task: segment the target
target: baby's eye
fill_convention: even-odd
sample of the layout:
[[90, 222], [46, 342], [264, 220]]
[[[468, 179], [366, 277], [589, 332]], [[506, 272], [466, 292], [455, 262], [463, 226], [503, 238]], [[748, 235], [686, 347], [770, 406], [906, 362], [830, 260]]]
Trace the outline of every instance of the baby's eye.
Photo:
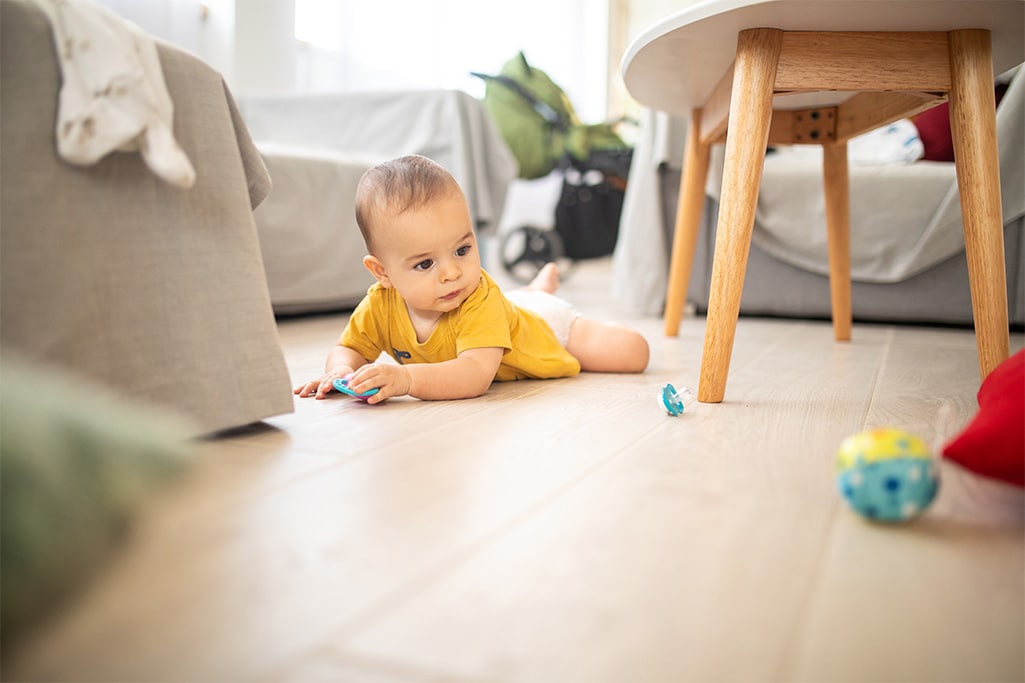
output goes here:
[[426, 259], [414, 265], [414, 270], [425, 271], [429, 270], [433, 265], [433, 259]]
[[471, 249], [471, 245], [464, 245], [457, 249], [456, 254], [459, 256], [464, 256], [469, 253]]

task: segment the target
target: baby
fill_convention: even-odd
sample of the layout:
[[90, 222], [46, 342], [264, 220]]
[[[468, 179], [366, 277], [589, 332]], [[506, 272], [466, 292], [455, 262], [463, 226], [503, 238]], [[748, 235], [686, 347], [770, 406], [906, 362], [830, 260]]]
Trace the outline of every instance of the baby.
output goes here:
[[[356, 192], [356, 216], [368, 253], [362, 262], [377, 281], [354, 311], [337, 345], [330, 350], [322, 377], [297, 386], [295, 394], [323, 398], [332, 391], [335, 378], [348, 378], [348, 387], [359, 394], [378, 389], [367, 401], [372, 404], [403, 395], [429, 400], [457, 399], [481, 396], [495, 380], [568, 377], [583, 371], [627, 373], [643, 372], [649, 361], [649, 346], [644, 337], [634, 330], [582, 317], [565, 301], [553, 295], [559, 283], [556, 264], [548, 264], [526, 289], [504, 293], [481, 266], [479, 250], [465, 196], [452, 175], [435, 162], [416, 154], [380, 164], [364, 173]], [[398, 362], [375, 362], [383, 351]]]

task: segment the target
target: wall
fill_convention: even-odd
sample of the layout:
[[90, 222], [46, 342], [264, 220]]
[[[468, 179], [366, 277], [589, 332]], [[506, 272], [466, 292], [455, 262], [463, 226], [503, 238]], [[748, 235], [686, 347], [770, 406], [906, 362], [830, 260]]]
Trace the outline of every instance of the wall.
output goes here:
[[608, 110], [610, 118], [626, 117], [635, 119], [640, 115], [641, 107], [630, 97], [623, 84], [620, 72], [622, 58], [635, 40], [647, 29], [659, 21], [688, 7], [706, 0], [611, 0], [608, 61]]
[[105, 5], [121, 16], [137, 24], [149, 33], [176, 44], [199, 56], [223, 73], [229, 81], [233, 78], [234, 64], [235, 0], [160, 0], [156, 1], [138, 0], [98, 0], [99, 4]]
[[258, 93], [284, 93], [296, 91], [297, 43], [294, 36], [294, 23], [295, 9], [293, 0], [236, 0], [235, 8], [233, 79], [229, 81], [233, 90], [241, 94]]

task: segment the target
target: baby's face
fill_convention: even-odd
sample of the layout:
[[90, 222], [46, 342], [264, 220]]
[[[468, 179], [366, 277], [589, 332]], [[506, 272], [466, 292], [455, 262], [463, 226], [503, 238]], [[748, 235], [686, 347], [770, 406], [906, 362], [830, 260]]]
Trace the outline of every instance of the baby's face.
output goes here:
[[392, 216], [382, 216], [375, 237], [375, 255], [383, 265], [387, 274], [386, 286], [394, 286], [413, 313], [426, 317], [456, 310], [478, 286], [481, 276], [480, 253], [466, 202], [461, 193], [451, 193], [428, 206]]

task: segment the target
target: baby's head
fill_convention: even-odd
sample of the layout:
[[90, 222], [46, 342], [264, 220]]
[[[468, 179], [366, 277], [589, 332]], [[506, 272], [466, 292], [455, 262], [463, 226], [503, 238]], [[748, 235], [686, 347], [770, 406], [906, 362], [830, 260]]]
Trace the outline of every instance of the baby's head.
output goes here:
[[364, 259], [364, 265], [383, 287], [396, 289], [411, 311], [425, 317], [454, 310], [475, 291], [481, 280], [480, 257], [472, 220], [465, 197], [452, 175], [438, 164], [422, 156], [406, 156], [379, 165], [367, 171], [361, 180], [356, 192], [356, 217], [369, 253]]
[[424, 209], [441, 199], [456, 197], [465, 202], [461, 188], [453, 176], [441, 165], [421, 155], [408, 155], [379, 164], [364, 173], [357, 187], [355, 201], [356, 220], [369, 253], [376, 254], [381, 245], [374, 242], [390, 219], [407, 211]]

